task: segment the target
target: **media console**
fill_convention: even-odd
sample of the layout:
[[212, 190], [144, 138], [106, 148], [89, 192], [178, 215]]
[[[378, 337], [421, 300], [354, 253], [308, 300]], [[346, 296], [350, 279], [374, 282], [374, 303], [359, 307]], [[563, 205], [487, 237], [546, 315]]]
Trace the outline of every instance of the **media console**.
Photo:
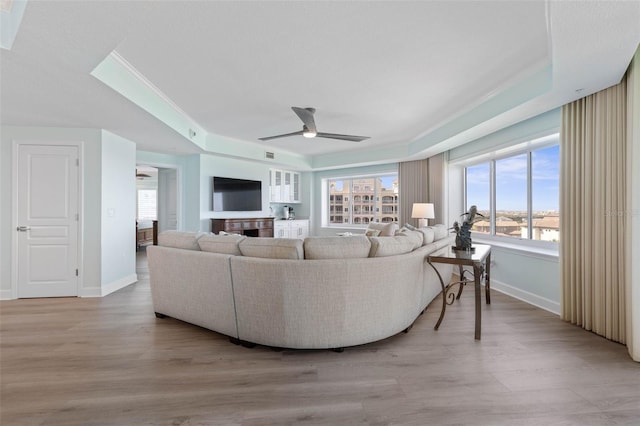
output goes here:
[[211, 219], [211, 230], [215, 233], [222, 231], [229, 233], [239, 234], [256, 237], [274, 237], [274, 227], [273, 223], [274, 219], [270, 216], [265, 218], [239, 218], [217, 219]]

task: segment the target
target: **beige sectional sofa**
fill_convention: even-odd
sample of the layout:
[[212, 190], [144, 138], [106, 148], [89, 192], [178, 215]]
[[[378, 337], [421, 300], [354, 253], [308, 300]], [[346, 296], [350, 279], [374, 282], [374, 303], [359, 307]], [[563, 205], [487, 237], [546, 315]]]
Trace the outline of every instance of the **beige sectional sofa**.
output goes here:
[[[304, 240], [292, 239], [255, 238], [231, 235], [218, 235], [171, 231], [159, 234], [159, 245], [147, 248], [154, 310], [159, 317], [168, 316], [213, 330], [228, 336], [234, 341], [288, 348], [312, 349], [341, 348], [380, 340], [407, 329], [441, 291], [441, 285], [433, 269], [426, 261], [427, 256], [452, 243], [453, 238], [442, 224], [426, 229], [401, 231], [391, 236], [308, 237]], [[437, 268], [443, 277], [451, 275], [451, 265], [438, 264]]]

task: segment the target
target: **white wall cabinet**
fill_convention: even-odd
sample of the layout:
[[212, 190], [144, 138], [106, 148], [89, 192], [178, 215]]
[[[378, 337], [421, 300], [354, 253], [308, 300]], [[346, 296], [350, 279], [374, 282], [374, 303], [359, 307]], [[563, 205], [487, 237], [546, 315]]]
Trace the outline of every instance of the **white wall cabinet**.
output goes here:
[[274, 222], [274, 238], [294, 238], [303, 239], [309, 236], [309, 220], [279, 220]]
[[273, 169], [269, 169], [270, 179], [270, 184], [269, 188], [270, 194], [270, 202], [299, 203], [301, 198], [300, 189], [300, 173], [292, 171]]

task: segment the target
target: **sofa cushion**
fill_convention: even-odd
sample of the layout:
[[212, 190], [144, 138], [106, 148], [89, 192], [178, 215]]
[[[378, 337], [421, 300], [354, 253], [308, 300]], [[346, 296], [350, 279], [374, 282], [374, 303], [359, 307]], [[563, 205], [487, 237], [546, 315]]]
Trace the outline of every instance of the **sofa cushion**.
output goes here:
[[423, 246], [432, 243], [435, 239], [435, 231], [430, 227], [426, 227], [422, 228], [418, 228], [418, 231], [422, 233], [423, 235]]
[[319, 237], [307, 237], [304, 241], [304, 253], [306, 259], [333, 259], [356, 258], [368, 258], [371, 247], [371, 243], [368, 237], [364, 235], [355, 235], [353, 236]]
[[411, 230], [403, 227], [400, 231], [396, 232], [395, 236], [401, 236], [409, 239], [412, 243], [414, 249], [421, 247], [423, 244], [423, 236], [422, 232], [416, 231]]
[[260, 237], [254, 237], [250, 238], [246, 238], [239, 242], [238, 246], [240, 251], [243, 256], [252, 257], [276, 259], [304, 259], [303, 245], [303, 241], [299, 239], [280, 238]]
[[[370, 222], [367, 227], [367, 231], [372, 230], [376, 230], [380, 231], [377, 236], [393, 236], [398, 228], [397, 224], [394, 222], [384, 223], [374, 222]], [[375, 236], [377, 235], [368, 235], [371, 236]]]
[[370, 237], [371, 247], [369, 257], [384, 257], [404, 254], [413, 251], [415, 247], [415, 241], [404, 235], [399, 235], [391, 237]]
[[[383, 223], [379, 222], [370, 222], [367, 226], [367, 230], [374, 229], [381, 232], [376, 236], [383, 237], [390, 237], [394, 235], [398, 229], [398, 224], [394, 222]], [[369, 235], [374, 237], [377, 235]]]
[[198, 240], [203, 234], [192, 232], [188, 232], [172, 230], [164, 231], [158, 235], [158, 245], [163, 246], [191, 250], [200, 250], [200, 246], [198, 244]]
[[246, 238], [246, 236], [240, 235], [204, 235], [197, 240], [199, 246], [201, 251], [227, 254], [238, 255], [242, 254], [239, 248], [239, 243]]
[[437, 224], [432, 227], [434, 231], [435, 237], [434, 236], [434, 241], [436, 241], [447, 237], [449, 233], [447, 228], [446, 225], [442, 224]]

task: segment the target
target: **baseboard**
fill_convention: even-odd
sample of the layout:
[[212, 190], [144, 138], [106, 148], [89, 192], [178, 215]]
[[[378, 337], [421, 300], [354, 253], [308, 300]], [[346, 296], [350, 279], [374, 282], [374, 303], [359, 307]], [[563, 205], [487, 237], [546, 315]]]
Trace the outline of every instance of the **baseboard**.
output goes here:
[[79, 297], [100, 297], [102, 296], [101, 291], [101, 287], [84, 287], [79, 290], [78, 298]]
[[495, 290], [512, 297], [537, 307], [560, 316], [560, 305], [559, 303], [512, 286], [496, 280], [492, 278], [491, 281], [491, 290]]
[[79, 297], [102, 297], [110, 294], [125, 287], [138, 281], [137, 274], [132, 274], [122, 278], [107, 284], [106, 284], [101, 287], [90, 287], [82, 288], [80, 291]]
[[0, 290], [0, 300], [13, 300], [12, 294], [12, 290], [10, 289], [3, 289], [5, 290]]
[[132, 274], [102, 286], [102, 292], [101, 296], [105, 296], [130, 285], [138, 281], [137, 274]]

